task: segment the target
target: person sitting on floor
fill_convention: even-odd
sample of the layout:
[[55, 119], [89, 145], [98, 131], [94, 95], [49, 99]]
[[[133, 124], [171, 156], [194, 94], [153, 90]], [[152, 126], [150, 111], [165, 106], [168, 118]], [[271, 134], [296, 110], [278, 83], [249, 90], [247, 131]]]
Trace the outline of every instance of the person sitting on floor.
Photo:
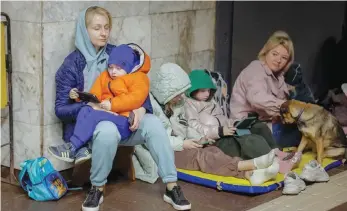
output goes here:
[[[206, 173], [224, 176], [231, 176], [244, 179], [248, 179], [252, 185], [259, 185], [275, 177], [279, 170], [279, 165], [275, 156], [275, 150], [270, 150], [268, 153], [250, 160], [243, 160], [239, 157], [232, 157], [227, 155], [216, 146], [209, 146], [203, 147], [199, 139], [195, 138], [191, 139], [187, 137], [188, 124], [184, 116], [184, 94], [191, 86], [190, 80], [187, 74], [181, 67], [176, 64], [171, 63], [167, 63], [162, 65], [158, 71], [151, 78], [151, 100], [154, 114], [160, 118], [167, 131], [170, 138], [170, 143], [172, 148], [175, 152], [175, 162], [176, 168], [201, 171]], [[151, 172], [143, 168], [148, 168], [148, 157], [144, 158], [135, 151], [136, 158], [141, 164], [145, 161], [147, 165], [135, 165], [135, 172], [138, 177], [138, 172]]]
[[[187, 98], [184, 103], [185, 117], [189, 128], [187, 136], [189, 138], [200, 138], [203, 136], [209, 139], [216, 140], [216, 146], [222, 150], [226, 154], [230, 156], [237, 156], [246, 159], [251, 159], [267, 153], [274, 148], [277, 156], [284, 157], [288, 154], [279, 150], [269, 128], [264, 123], [257, 121], [250, 126], [250, 134], [239, 136], [235, 133], [236, 129], [234, 126], [236, 120], [229, 119], [224, 115], [220, 106], [213, 98], [216, 88], [210, 76], [204, 70], [194, 70], [188, 74], [192, 85], [187, 91], [186, 94]], [[197, 131], [194, 133], [188, 133], [191, 131]]]

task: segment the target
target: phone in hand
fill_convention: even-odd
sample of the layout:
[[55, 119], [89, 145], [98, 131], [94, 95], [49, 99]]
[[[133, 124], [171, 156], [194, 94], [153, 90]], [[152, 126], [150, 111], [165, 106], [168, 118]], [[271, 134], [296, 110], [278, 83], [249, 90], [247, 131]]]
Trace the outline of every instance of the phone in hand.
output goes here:
[[130, 126], [133, 125], [135, 116], [134, 112], [131, 111], [129, 114], [128, 121]]
[[90, 93], [86, 92], [77, 91], [78, 95], [79, 95], [79, 99], [82, 101], [96, 103], [101, 103], [98, 98], [94, 95]]
[[237, 121], [234, 123], [234, 127], [236, 127], [238, 129], [247, 129], [249, 128], [256, 122], [257, 118], [255, 117], [248, 117], [246, 118], [245, 118], [239, 121]]
[[195, 142], [201, 145], [208, 145], [209, 143], [208, 139], [206, 137], [202, 137], [199, 141]]

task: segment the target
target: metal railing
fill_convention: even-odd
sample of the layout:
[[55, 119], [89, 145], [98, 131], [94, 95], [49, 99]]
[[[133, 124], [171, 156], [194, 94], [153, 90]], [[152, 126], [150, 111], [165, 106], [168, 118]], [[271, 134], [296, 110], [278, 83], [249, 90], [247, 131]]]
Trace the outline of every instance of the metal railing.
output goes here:
[[[1, 20], [1, 40], [2, 44], [1, 55], [1, 81], [2, 85], [1, 88], [6, 89], [7, 84], [7, 90], [1, 90], [1, 100], [7, 100], [7, 102], [1, 102], [1, 108], [8, 106], [9, 110], [9, 142], [1, 145], [1, 148], [9, 145], [10, 149], [10, 171], [9, 178], [1, 178], [1, 181], [9, 184], [18, 185], [18, 181], [16, 178], [14, 171], [14, 154], [13, 131], [13, 109], [12, 86], [12, 65], [11, 42], [11, 29], [10, 20], [9, 16], [5, 13], [1, 11], [1, 16], [5, 17], [5, 20]], [[7, 55], [5, 48], [5, 26], [7, 32], [6, 37], [7, 45]], [[7, 82], [5, 81], [7, 77]], [[2, 71], [6, 71], [5, 73]]]

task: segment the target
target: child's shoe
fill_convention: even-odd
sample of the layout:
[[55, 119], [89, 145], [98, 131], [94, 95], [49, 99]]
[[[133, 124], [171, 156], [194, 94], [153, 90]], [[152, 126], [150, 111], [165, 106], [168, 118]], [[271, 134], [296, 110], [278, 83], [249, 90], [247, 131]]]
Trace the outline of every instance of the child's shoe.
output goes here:
[[285, 174], [291, 171], [295, 164], [296, 164], [300, 163], [302, 155], [302, 153], [300, 152], [296, 152], [292, 158], [287, 157], [283, 158], [285, 159], [279, 160], [280, 169], [279, 170], [280, 173]]
[[300, 193], [301, 191], [305, 190], [306, 186], [305, 182], [294, 172], [290, 172], [286, 174], [284, 182], [284, 187], [282, 193], [282, 194], [291, 195], [296, 195]]
[[72, 144], [70, 143], [64, 143], [64, 144], [56, 146], [52, 146], [48, 147], [48, 152], [54, 156], [56, 158], [63, 161], [68, 162], [74, 162], [76, 153]]
[[91, 151], [90, 149], [86, 147], [82, 147], [82, 148], [78, 150], [75, 156], [75, 165], [79, 165], [85, 162], [90, 159], [91, 159], [92, 156]]
[[308, 182], [325, 182], [329, 181], [329, 176], [323, 167], [315, 160], [311, 160], [309, 163], [304, 166], [302, 173], [300, 176], [301, 178], [302, 179]]

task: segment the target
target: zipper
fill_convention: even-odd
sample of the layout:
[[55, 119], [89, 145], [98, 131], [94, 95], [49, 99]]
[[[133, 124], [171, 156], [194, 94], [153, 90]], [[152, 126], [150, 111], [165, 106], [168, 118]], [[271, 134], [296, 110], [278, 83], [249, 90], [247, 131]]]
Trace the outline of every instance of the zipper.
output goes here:
[[108, 84], [108, 88], [110, 92], [113, 96], [114, 98], [115, 96], [116, 95], [112, 92], [111, 87], [111, 81], [109, 81]]

